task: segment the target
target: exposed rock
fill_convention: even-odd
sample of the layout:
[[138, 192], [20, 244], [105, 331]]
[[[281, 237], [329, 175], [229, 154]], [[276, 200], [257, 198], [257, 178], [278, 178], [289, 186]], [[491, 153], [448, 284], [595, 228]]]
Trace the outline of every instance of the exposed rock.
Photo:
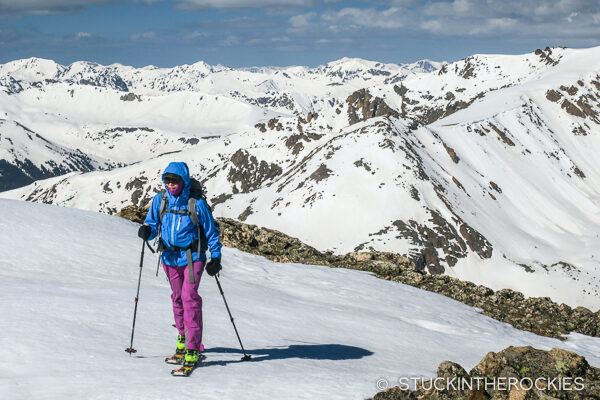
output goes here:
[[546, 98], [551, 101], [554, 102], [558, 102], [562, 97], [561, 93], [557, 91], [553, 90], [548, 90], [546, 93]]
[[378, 97], [373, 98], [367, 89], [360, 89], [349, 96], [346, 101], [348, 105], [348, 119], [350, 125], [372, 118], [382, 116], [391, 116], [398, 117], [399, 113], [387, 105], [384, 100]]
[[[466, 257], [468, 244], [464, 240], [470, 240], [470, 248], [483, 258], [489, 258], [492, 250], [491, 244], [480, 234], [460, 220], [458, 226], [462, 227], [460, 234], [451, 222], [445, 219], [436, 210], [429, 210], [432, 227], [420, 224], [414, 220], [404, 221], [396, 220], [392, 224], [399, 232], [398, 238], [405, 238], [410, 240], [411, 244], [415, 246], [415, 250], [410, 250], [409, 257], [419, 267], [428, 269], [430, 273], [439, 274], [445, 272], [445, 268], [439, 261], [443, 261], [451, 267], [455, 265], [458, 259]], [[443, 249], [445, 257], [440, 259], [437, 249]]]
[[311, 179], [317, 182], [319, 182], [322, 180], [326, 179], [333, 174], [333, 173], [334, 172], [327, 168], [326, 164], [321, 164], [318, 169], [313, 172], [309, 177]]
[[247, 217], [254, 213], [251, 206], [248, 206], [238, 217], [238, 218], [240, 221], [244, 221], [248, 218]]
[[488, 242], [486, 238], [477, 231], [465, 223], [460, 226], [460, 232], [463, 237], [466, 241], [470, 249], [478, 254], [483, 259], [491, 258], [493, 251], [492, 245]]
[[515, 143], [507, 136], [507, 132], [505, 132], [501, 130], [493, 124], [489, 122], [490, 127], [496, 132], [503, 142], [507, 144], [509, 146], [515, 146]]
[[[138, 205], [145, 203], [143, 198], [144, 192], [144, 187], [148, 180], [145, 176], [141, 176], [140, 177], [136, 177], [125, 185], [125, 189], [132, 192], [131, 196], [131, 200], [133, 204]], [[133, 192], [132, 189], [136, 189]]]
[[134, 222], [141, 223], [145, 220], [148, 210], [144, 208], [133, 205], [130, 205], [125, 207], [115, 214], [115, 215], [129, 220]]
[[459, 158], [456, 154], [455, 150], [444, 143], [442, 142], [443, 145], [445, 149], [450, 156], [454, 163], [458, 163], [460, 159]]
[[141, 102], [141, 96], [136, 94], [132, 92], [130, 92], [126, 95], [120, 96], [120, 100], [125, 101], [133, 101], [138, 100], [136, 101]]
[[233, 165], [230, 169], [227, 177], [230, 182], [234, 184], [234, 193], [248, 193], [261, 187], [264, 182], [272, 179], [278, 176], [282, 173], [282, 168], [278, 165], [270, 162], [270, 164], [263, 160], [259, 162], [255, 156], [251, 155], [245, 150], [240, 149], [233, 154], [230, 159]]
[[[268, 121], [268, 126], [270, 130], [282, 131], [283, 130], [283, 126], [276, 117]], [[263, 126], [264, 128], [264, 124], [262, 124]], [[263, 132], [265, 131], [260, 130]]]
[[570, 95], [572, 96], [576, 94], [578, 92], [578, 88], [574, 86], [567, 87], [563, 85], [561, 85], [560, 88], [561, 90], [566, 92]]
[[555, 66], [558, 64], [560, 59], [555, 59], [551, 57], [552, 53], [552, 49], [550, 47], [546, 47], [544, 50], [538, 49], [535, 50], [534, 54], [538, 55], [542, 61], [546, 64], [550, 65]]
[[465, 59], [465, 62], [464, 66], [460, 72], [458, 72], [458, 76], [460, 76], [466, 79], [472, 78], [476, 77], [475, 68], [475, 61], [476, 61], [475, 57], [469, 57]]
[[436, 379], [418, 381], [415, 390], [404, 389], [397, 386], [375, 395], [371, 400], [403, 400], [408, 399], [431, 400], [478, 400], [493, 399], [504, 400], [547, 399], [558, 398], [566, 400], [593, 399], [600, 398], [600, 368], [590, 366], [584, 357], [572, 352], [557, 348], [546, 351], [536, 349], [530, 346], [518, 347], [511, 346], [498, 353], [490, 352], [468, 373], [458, 364], [446, 360], [439, 365]]
[[570, 114], [581, 118], [585, 118], [586, 116], [584, 112], [568, 100], [564, 99], [561, 105], [561, 106], [566, 112]]
[[253, 126], [261, 131], [259, 132], [265, 133], [267, 131], [265, 123], [258, 123]]
[[502, 191], [501, 189], [495, 182], [491, 181], [490, 180], [489, 184], [492, 189], [499, 193], [502, 193]]

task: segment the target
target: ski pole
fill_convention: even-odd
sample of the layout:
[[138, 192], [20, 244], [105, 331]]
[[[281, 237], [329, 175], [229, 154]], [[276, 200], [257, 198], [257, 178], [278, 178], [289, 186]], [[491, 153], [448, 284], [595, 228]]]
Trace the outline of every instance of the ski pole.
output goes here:
[[241, 360], [243, 361], [250, 360], [251, 356], [246, 354], [246, 353], [241, 340], [235, 324], [234, 322], [234, 318], [233, 318], [224, 295], [221, 285], [217, 276], [215, 274], [215, 278], [220, 292], [222, 296], [227, 310], [231, 321], [233, 325], [235, 332], [241, 347], [244, 355]]
[[130, 354], [137, 352], [132, 346], [133, 342], [135, 327], [136, 318], [138, 301], [139, 299], [139, 295], [141, 280], [143, 265], [143, 260], [145, 247], [147, 244], [149, 248], [153, 253], [154, 251], [145, 240], [142, 245], [142, 249], [139, 268], [140, 268], [139, 273], [138, 281], [137, 292], [136, 296], [134, 300], [135, 304], [134, 310], [133, 323], [131, 337], [130, 347], [124, 350]]
[[160, 263], [161, 261], [160, 257], [160, 253], [159, 252], [158, 259], [156, 273], [156, 277], [158, 277]]

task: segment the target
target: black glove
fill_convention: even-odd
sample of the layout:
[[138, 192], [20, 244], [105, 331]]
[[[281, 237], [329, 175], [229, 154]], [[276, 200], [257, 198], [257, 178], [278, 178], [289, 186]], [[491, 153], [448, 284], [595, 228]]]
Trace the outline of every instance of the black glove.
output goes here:
[[142, 240], [147, 241], [149, 238], [151, 234], [152, 230], [150, 226], [148, 225], [141, 225], [138, 231], [138, 235]]
[[219, 258], [213, 258], [207, 263], [206, 267], [206, 271], [210, 276], [214, 276], [222, 269], [221, 264], [221, 259]]

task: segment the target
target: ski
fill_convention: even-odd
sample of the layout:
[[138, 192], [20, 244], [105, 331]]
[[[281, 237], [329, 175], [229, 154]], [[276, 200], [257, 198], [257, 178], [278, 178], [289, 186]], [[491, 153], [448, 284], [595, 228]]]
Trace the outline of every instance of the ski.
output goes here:
[[193, 371], [196, 367], [198, 363], [197, 363], [193, 365], [183, 366], [181, 368], [172, 370], [171, 373], [172, 376], [179, 376], [186, 377], [190, 376]]
[[200, 355], [198, 362], [194, 363], [184, 363], [182, 367], [177, 369], [172, 370], [171, 373], [172, 376], [179, 376], [186, 377], [190, 376], [193, 371], [199, 366], [206, 357], [204, 355]]
[[179, 354], [175, 353], [174, 355], [165, 358], [165, 363], [170, 364], [174, 364], [179, 365], [183, 363], [184, 358], [185, 354]]

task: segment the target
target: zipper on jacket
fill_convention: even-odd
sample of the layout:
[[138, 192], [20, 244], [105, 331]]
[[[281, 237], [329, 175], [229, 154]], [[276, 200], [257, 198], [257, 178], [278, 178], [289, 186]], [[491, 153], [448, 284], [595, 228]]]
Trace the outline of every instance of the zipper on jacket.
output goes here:
[[[171, 243], [174, 247], [175, 245], [174, 235], [175, 229], [175, 214], [171, 214], [173, 215], [172, 227], [171, 232]], [[174, 205], [174, 210], [178, 210], [177, 206], [178, 198], [176, 198]]]

